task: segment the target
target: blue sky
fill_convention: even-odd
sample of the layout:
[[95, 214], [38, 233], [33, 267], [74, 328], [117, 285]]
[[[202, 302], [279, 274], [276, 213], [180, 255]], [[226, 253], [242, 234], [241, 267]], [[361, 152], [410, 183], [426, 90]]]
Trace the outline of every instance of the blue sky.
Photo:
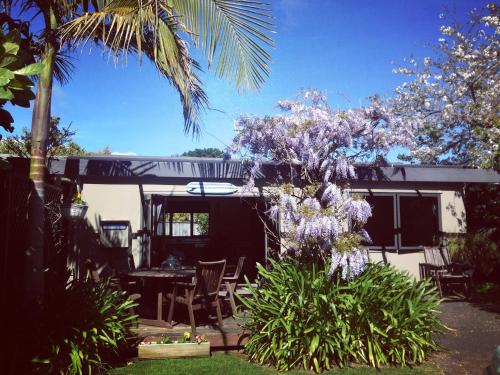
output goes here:
[[[155, 156], [175, 155], [194, 148], [211, 147], [223, 148], [230, 143], [233, 136], [234, 120], [241, 114], [262, 115], [275, 113], [276, 100], [293, 97], [301, 88], [314, 87], [327, 92], [331, 107], [360, 106], [368, 96], [377, 93], [385, 97], [390, 96], [393, 89], [402, 82], [402, 78], [392, 73], [392, 69], [407, 56], [423, 57], [432, 54], [428, 44], [436, 42], [442, 22], [438, 16], [446, 6], [458, 19], [465, 19], [466, 11], [484, 5], [487, 1], [457, 0], [357, 0], [270, 0], [276, 25], [275, 46], [272, 50], [271, 75], [259, 92], [238, 93], [235, 87], [229, 82], [218, 80], [211, 71], [200, 74], [212, 107], [219, 111], [207, 110], [203, 116], [202, 134], [198, 140], [184, 134], [182, 112], [177, 92], [145, 60], [140, 67], [133, 55], [127, 62], [116, 65], [97, 49], [79, 51], [74, 62], [77, 68], [69, 84], [54, 87], [52, 114], [60, 117], [64, 125], [70, 124], [76, 132], [75, 140], [88, 150], [102, 149], [107, 144], [113, 152]], [[16, 107], [10, 110], [14, 116], [16, 131], [31, 125], [31, 110]], [[207, 62], [200, 60], [205, 68]]]

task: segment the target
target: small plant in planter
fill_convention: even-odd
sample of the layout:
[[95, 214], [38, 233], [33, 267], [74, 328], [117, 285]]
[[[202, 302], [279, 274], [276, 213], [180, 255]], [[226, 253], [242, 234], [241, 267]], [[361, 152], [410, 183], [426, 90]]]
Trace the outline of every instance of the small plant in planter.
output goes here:
[[138, 353], [139, 359], [158, 359], [171, 358], [194, 357], [205, 357], [210, 355], [210, 344], [204, 336], [197, 335], [193, 337], [189, 332], [184, 332], [183, 337], [176, 340], [169, 337], [146, 337], [140, 344], [139, 342]]
[[88, 207], [87, 203], [83, 199], [80, 192], [77, 192], [73, 198], [71, 204], [65, 207], [64, 213], [67, 218], [72, 220], [81, 219], [85, 216]]

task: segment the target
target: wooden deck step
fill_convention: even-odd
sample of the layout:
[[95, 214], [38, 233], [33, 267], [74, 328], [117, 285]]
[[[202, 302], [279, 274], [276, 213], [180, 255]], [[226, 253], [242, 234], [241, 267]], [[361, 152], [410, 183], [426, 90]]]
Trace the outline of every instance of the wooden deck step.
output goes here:
[[[247, 296], [252, 294], [248, 289], [247, 284], [237, 284], [236, 288], [235, 293], [240, 295]], [[251, 284], [252, 289], [257, 287], [257, 284]]]

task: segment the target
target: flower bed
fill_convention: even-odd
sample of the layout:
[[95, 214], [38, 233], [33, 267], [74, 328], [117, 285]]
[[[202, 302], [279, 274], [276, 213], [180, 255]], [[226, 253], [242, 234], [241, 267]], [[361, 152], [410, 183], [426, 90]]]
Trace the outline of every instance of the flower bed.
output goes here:
[[172, 358], [195, 357], [206, 357], [210, 355], [210, 343], [206, 340], [204, 336], [196, 336], [192, 338], [190, 332], [185, 332], [182, 338], [177, 340], [167, 337], [147, 337], [139, 344], [138, 351], [139, 359], [159, 359]]

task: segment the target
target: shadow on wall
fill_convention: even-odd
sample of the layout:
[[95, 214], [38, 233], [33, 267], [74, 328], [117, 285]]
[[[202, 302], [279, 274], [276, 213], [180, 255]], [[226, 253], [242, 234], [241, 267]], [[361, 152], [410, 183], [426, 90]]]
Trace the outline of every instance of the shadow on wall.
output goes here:
[[[117, 232], [113, 232], [104, 238], [101, 232], [97, 230], [86, 217], [84, 220], [70, 222], [69, 229], [68, 267], [73, 270], [76, 277], [84, 277], [86, 274], [86, 260], [91, 259], [96, 266], [97, 270], [102, 277], [113, 276], [122, 273], [126, 273], [135, 268], [132, 252], [131, 244], [131, 240], [124, 246], [123, 239]], [[101, 227], [102, 219], [100, 215], [95, 215], [94, 219], [97, 229]]]
[[[461, 230], [465, 231], [467, 227], [466, 217], [466, 213], [464, 209], [460, 215], [457, 212], [455, 205], [451, 202], [446, 205], [446, 210], [450, 212], [453, 218], [454, 217], [457, 221], [458, 226]], [[455, 191], [454, 195], [456, 199], [464, 200], [465, 199], [464, 195], [462, 191]]]

